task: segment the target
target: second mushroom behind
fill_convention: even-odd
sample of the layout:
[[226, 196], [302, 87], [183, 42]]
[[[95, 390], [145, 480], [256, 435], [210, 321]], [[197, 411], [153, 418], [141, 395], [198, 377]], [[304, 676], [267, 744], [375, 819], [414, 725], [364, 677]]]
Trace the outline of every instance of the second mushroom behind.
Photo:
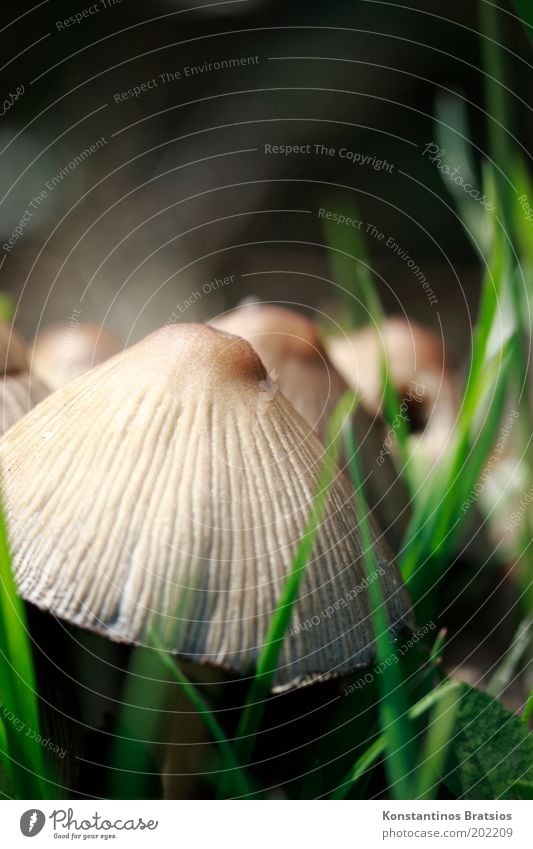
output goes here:
[[112, 331], [93, 322], [79, 322], [75, 317], [66, 322], [51, 325], [42, 330], [34, 340], [31, 362], [33, 372], [53, 390], [57, 390], [93, 367], [98, 365], [121, 351], [123, 346]]
[[328, 339], [327, 350], [333, 362], [350, 386], [361, 392], [366, 406], [371, 414], [377, 414], [383, 407], [383, 389], [382, 366], [385, 359], [390, 381], [396, 391], [400, 403], [405, 409], [411, 435], [412, 459], [428, 470], [441, 459], [452, 438], [458, 407], [459, 392], [449, 353], [442, 342], [433, 333], [415, 322], [408, 322], [398, 317], [389, 317], [379, 326], [370, 326]]
[[[236, 308], [211, 322], [213, 326], [246, 339], [261, 358], [269, 376], [270, 393], [281, 391], [288, 399], [319, 438], [324, 441], [331, 415], [343, 395], [350, 387], [331, 361], [324, 347], [316, 323], [296, 310], [275, 304], [250, 303]], [[381, 529], [395, 552], [399, 551], [409, 518], [409, 495], [404, 482], [398, 474], [391, 457], [383, 448], [386, 436], [384, 421], [376, 410], [370, 416], [363, 405], [359, 405], [352, 418], [359, 460], [363, 473], [365, 495]], [[348, 465], [348, 458], [343, 451], [343, 465]]]

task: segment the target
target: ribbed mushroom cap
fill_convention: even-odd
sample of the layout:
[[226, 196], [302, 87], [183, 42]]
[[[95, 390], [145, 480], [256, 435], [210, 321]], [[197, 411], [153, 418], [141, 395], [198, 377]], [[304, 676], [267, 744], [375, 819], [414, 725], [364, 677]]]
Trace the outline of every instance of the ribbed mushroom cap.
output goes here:
[[380, 371], [383, 357], [386, 353], [390, 379], [396, 390], [400, 401], [407, 401], [413, 429], [419, 431], [424, 450], [435, 460], [449, 441], [456, 417], [458, 396], [456, 383], [450, 365], [450, 357], [439, 339], [431, 332], [415, 322], [408, 322], [398, 317], [390, 317], [379, 328], [367, 327], [344, 336], [333, 337], [328, 341], [327, 350], [335, 366], [351, 386], [361, 392], [368, 410], [373, 414], [380, 410], [383, 402], [383, 383]]
[[[252, 346], [263, 362], [276, 391], [278, 387], [317, 435], [323, 440], [332, 413], [349, 385], [334, 366], [325, 350], [317, 328], [313, 321], [294, 310], [270, 304], [252, 303], [234, 309], [210, 323], [219, 329], [245, 338]], [[382, 450], [385, 438], [384, 422], [376, 412], [372, 419], [361, 404], [352, 419], [365, 483], [365, 491], [369, 506], [375, 511], [378, 522], [395, 551], [399, 548], [409, 519], [409, 495], [397, 473], [390, 456]]]
[[0, 321], [0, 429], [1, 435], [38, 403], [49, 394], [48, 388], [37, 378], [28, 371], [28, 357], [26, 344], [13, 328], [4, 322]]
[[113, 332], [107, 328], [91, 322], [78, 323], [76, 319], [71, 321], [55, 324], [46, 328], [38, 334], [34, 341], [31, 361], [32, 371], [53, 390], [57, 390], [93, 367], [100, 364], [121, 351], [123, 346]]
[[[120, 642], [149, 643], [154, 630], [167, 648], [194, 662], [222, 666], [246, 674], [256, 660], [309, 515], [324, 448], [282, 394], [269, 394], [266, 372], [249, 343], [201, 324], [165, 327], [50, 396], [0, 440], [7, 517], [17, 583], [24, 598], [66, 620]], [[275, 684], [281, 688], [345, 672], [373, 661], [372, 628], [359, 535], [348, 483], [338, 472], [329, 493], [327, 509], [293, 615], [293, 634], [284, 644]], [[375, 546], [392, 629], [411, 624], [409, 600], [397, 570], [382, 545]]]

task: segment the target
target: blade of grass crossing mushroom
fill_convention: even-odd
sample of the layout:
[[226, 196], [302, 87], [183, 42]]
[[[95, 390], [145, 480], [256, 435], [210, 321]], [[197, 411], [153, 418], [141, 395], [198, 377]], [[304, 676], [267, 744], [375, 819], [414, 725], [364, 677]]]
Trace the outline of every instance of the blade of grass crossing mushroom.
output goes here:
[[[383, 732], [358, 759], [330, 798], [339, 800], [347, 797], [355, 784], [367, 771], [373, 767], [385, 751], [387, 741], [386, 736]], [[411, 721], [418, 719], [441, 699], [453, 691], [458, 691], [461, 686], [458, 682], [448, 680], [420, 700], [409, 710], [408, 715]]]
[[[425, 621], [432, 613], [430, 608], [436, 597], [431, 591], [441, 576], [442, 564], [453, 559], [466, 517], [470, 508], [470, 500], [484, 469], [489, 467], [491, 453], [496, 440], [505, 404], [509, 373], [513, 365], [509, 350], [504, 354], [503, 362], [494, 387], [491, 369], [487, 370], [485, 383], [490, 391], [490, 401], [483, 426], [478, 433], [474, 427], [467, 443], [466, 461], [454, 477], [447, 477], [440, 500], [428, 518], [426, 528], [421, 524], [420, 536], [423, 540], [414, 551], [415, 555], [402, 561], [401, 566], [402, 575], [408, 586], [419, 616]], [[414, 531], [415, 538], [419, 532]]]
[[186, 677], [175, 658], [170, 656], [164, 649], [157, 635], [152, 633], [151, 641], [162, 663], [179, 684], [195, 709], [202, 718], [213, 739], [219, 748], [226, 772], [223, 778], [224, 785], [232, 788], [236, 796], [246, 796], [254, 793], [254, 788], [238, 760], [232, 747], [215, 715], [192, 682]]
[[436, 474], [429, 488], [429, 494], [415, 506], [414, 514], [406, 534], [406, 540], [400, 565], [404, 579], [408, 579], [416, 569], [435, 548], [434, 542], [446, 529], [455, 506], [452, 495], [456, 490], [453, 485], [463, 473], [469, 460], [472, 426], [477, 412], [482, 386], [485, 390], [483, 373], [487, 366], [487, 352], [490, 335], [497, 316], [498, 301], [503, 285], [503, 276], [506, 265], [506, 246], [499, 228], [495, 232], [490, 265], [485, 274], [479, 315], [474, 334], [470, 371], [457, 425], [457, 436], [448, 462], [442, 465], [442, 474]]
[[353, 431], [350, 423], [346, 420], [343, 430], [350, 471], [355, 492], [355, 506], [360, 532], [374, 628], [377, 660], [385, 668], [379, 679], [381, 694], [381, 700], [379, 709], [381, 726], [385, 733], [387, 744], [386, 766], [392, 795], [397, 799], [413, 798], [409, 774], [414, 758], [413, 727], [408, 717], [408, 701], [406, 688], [400, 664], [388, 662], [395, 651], [388, 620], [380, 580], [373, 581], [372, 576], [378, 573], [378, 565], [373, 546], [367, 507], [363, 493], [362, 478]]
[[271, 620], [257, 664], [255, 676], [251, 686], [239, 721], [235, 739], [235, 747], [239, 761], [243, 764], [248, 763], [262, 719], [266, 699], [270, 691], [283, 641], [289, 625], [293, 608], [298, 596], [298, 591], [313, 551], [317, 535], [324, 513], [330, 487], [337, 472], [336, 461], [339, 453], [341, 430], [341, 423], [353, 408], [353, 393], [347, 392], [341, 399], [334, 411], [328, 424], [325, 458], [318, 476], [316, 490], [306, 528], [297, 549], [278, 604]]
[[[5, 717], [9, 718], [4, 727], [10, 756], [12, 760], [11, 771], [14, 792], [17, 798], [54, 798], [55, 794], [52, 785], [48, 783], [42, 747], [35, 740], [41, 734], [36, 682], [24, 606], [17, 593], [13, 577], [7, 535], [2, 506], [0, 501], [0, 693]], [[35, 732], [35, 739], [19, 732], [20, 722]]]
[[[505, 404], [509, 376], [513, 363], [511, 351], [514, 339], [509, 341], [502, 353], [495, 356], [488, 365], [479, 387], [478, 404], [479, 409], [487, 408], [482, 427], [478, 429], [474, 422], [470, 422], [470, 432], [464, 434], [464, 446], [459, 447], [460, 454], [466, 458], [453, 477], [448, 478], [443, 495], [434, 513], [435, 520], [429, 523], [432, 530], [430, 544], [417, 562], [412, 561], [401, 570], [415, 602], [423, 596], [439, 577], [441, 564], [446, 557], [452, 557], [468, 510], [469, 500], [486, 465], [496, 440]], [[423, 561], [429, 554], [432, 560], [430, 565]]]

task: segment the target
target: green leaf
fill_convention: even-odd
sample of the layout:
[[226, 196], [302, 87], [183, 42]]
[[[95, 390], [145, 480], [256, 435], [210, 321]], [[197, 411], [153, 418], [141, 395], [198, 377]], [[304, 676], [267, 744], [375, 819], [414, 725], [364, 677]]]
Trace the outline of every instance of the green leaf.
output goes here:
[[451, 744], [446, 776], [444, 780], [450, 791], [458, 798], [470, 800], [491, 799], [520, 799], [517, 782], [533, 782], [533, 735], [529, 733], [524, 723], [515, 715], [504, 709], [498, 701], [491, 696], [467, 685], [462, 685], [462, 693], [456, 720], [456, 734]]

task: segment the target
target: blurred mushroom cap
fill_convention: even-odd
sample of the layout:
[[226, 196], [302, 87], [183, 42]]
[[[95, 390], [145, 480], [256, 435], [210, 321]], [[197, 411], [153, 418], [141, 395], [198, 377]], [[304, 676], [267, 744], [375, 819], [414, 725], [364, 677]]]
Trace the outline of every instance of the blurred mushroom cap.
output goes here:
[[4, 321], [0, 319], [0, 372], [2, 377], [11, 374], [27, 371], [28, 365], [27, 347], [25, 343], [14, 328]]
[[28, 358], [27, 347], [24, 341], [12, 327], [0, 320], [0, 367], [2, 371], [0, 379], [0, 434], [4, 433], [16, 422], [49, 394], [48, 388], [37, 378], [28, 371]]
[[412, 428], [415, 432], [413, 440], [432, 462], [439, 458], [449, 441], [456, 418], [458, 402], [458, 389], [451, 365], [450, 356], [442, 342], [431, 332], [415, 322], [406, 321], [398, 317], [390, 317], [379, 327], [368, 327], [329, 339], [326, 347], [333, 362], [350, 386], [359, 390], [370, 413], [374, 414], [381, 410], [383, 401], [383, 383], [381, 372], [383, 358], [386, 354], [389, 378], [397, 393], [399, 401], [407, 406]]
[[[55, 392], [0, 439], [0, 458], [4, 472], [5, 509], [17, 582], [24, 599], [67, 621], [117, 641], [149, 645], [155, 632], [166, 648], [194, 662], [227, 668], [244, 675], [253, 669], [307, 523], [324, 454], [323, 447], [283, 395], [269, 393], [266, 372], [249, 343], [204, 325], [167, 326]], [[291, 634], [284, 641], [274, 684], [280, 689], [346, 672], [374, 661], [373, 634], [365, 570], [350, 484], [335, 468], [325, 512], [293, 614]], [[381, 584], [392, 630], [412, 625], [409, 598], [386, 548], [374, 541]]]
[[54, 390], [58, 389], [100, 363], [120, 352], [123, 347], [119, 340], [110, 329], [91, 322], [78, 322], [76, 318], [67, 322], [51, 325], [40, 332], [34, 340], [31, 363], [32, 371], [47, 385]]

